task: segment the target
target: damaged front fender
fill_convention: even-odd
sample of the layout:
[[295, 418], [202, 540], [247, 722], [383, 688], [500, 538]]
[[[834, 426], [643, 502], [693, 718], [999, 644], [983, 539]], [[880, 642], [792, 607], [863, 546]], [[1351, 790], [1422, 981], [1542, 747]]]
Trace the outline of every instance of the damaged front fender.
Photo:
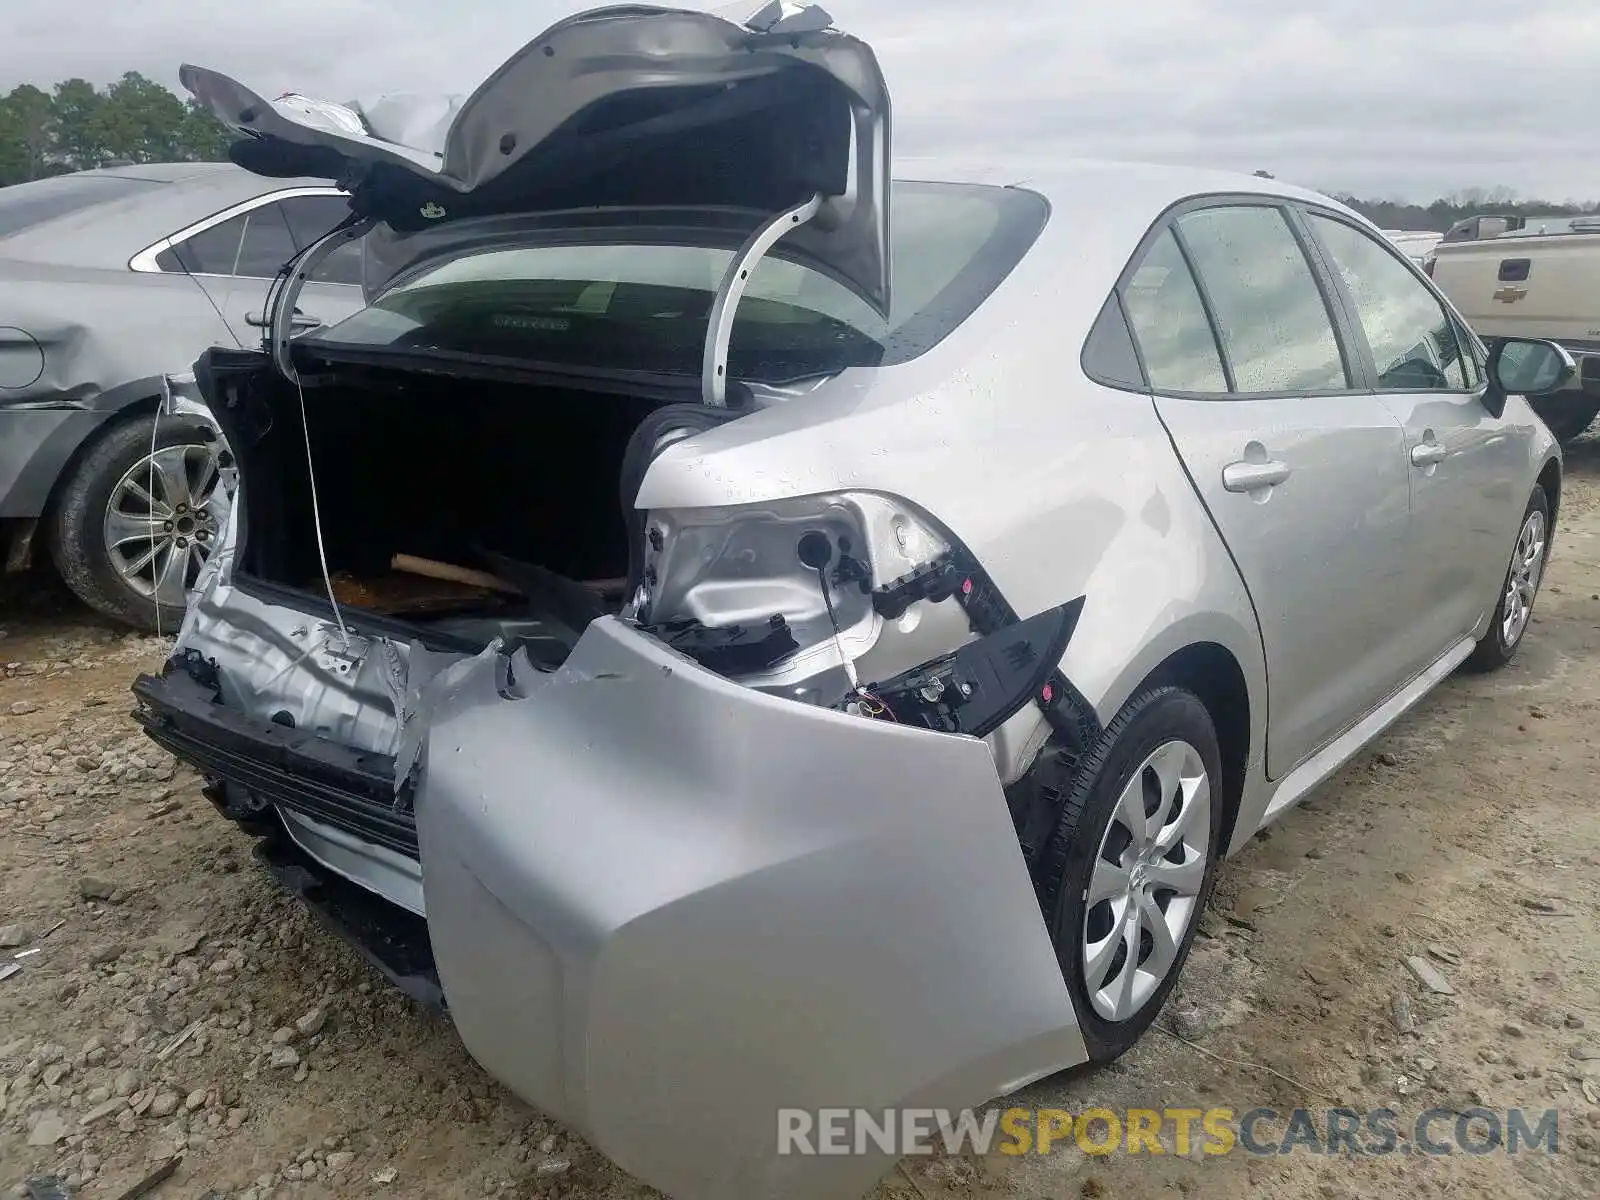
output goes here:
[[442, 673], [428, 690], [415, 800], [430, 935], [451, 1013], [470, 1052], [522, 1097], [577, 1129], [626, 1169], [681, 1200], [819, 1200], [863, 1193], [891, 1163], [880, 1156], [779, 1156], [780, 1108], [973, 1105], [1086, 1059], [1084, 1041], [1029, 879], [989, 748], [978, 739], [874, 721], [768, 695], [721, 678], [615, 618], [592, 623], [561, 670], [542, 676], [493, 651]]

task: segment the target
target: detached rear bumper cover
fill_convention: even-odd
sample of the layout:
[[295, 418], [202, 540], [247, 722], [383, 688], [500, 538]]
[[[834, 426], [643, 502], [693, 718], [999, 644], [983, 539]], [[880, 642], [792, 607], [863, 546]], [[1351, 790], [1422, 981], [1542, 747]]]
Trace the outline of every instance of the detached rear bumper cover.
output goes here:
[[423, 696], [422, 765], [416, 807], [430, 935], [450, 1011], [470, 1052], [523, 1098], [577, 1128], [624, 1168], [681, 1200], [806, 1200], [861, 1195], [891, 1164], [879, 1156], [778, 1156], [779, 1108], [967, 1106], [1087, 1058], [986, 743], [847, 716], [751, 691], [716, 676], [612, 618], [595, 621], [558, 674], [521, 673], [509, 689], [493, 651], [442, 674]]

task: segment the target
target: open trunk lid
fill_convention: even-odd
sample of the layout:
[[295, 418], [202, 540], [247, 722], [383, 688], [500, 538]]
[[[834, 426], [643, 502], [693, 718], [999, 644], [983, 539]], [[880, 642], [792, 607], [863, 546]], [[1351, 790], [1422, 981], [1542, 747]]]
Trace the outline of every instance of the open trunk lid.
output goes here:
[[821, 8], [777, 0], [741, 24], [709, 13], [631, 5], [594, 9], [559, 22], [532, 39], [467, 98], [395, 94], [368, 104], [335, 105], [292, 94], [270, 101], [216, 70], [184, 65], [181, 81], [218, 119], [245, 136], [230, 150], [233, 161], [262, 176], [329, 178], [350, 192], [352, 211], [376, 225], [368, 238], [364, 284], [370, 298], [417, 261], [446, 251], [449, 227], [464, 219], [602, 209], [746, 212], [757, 223], [821, 197], [820, 206], [784, 236], [784, 255], [830, 275], [886, 315], [889, 301], [888, 212], [890, 114], [887, 90], [874, 54], [865, 43], [836, 31]]

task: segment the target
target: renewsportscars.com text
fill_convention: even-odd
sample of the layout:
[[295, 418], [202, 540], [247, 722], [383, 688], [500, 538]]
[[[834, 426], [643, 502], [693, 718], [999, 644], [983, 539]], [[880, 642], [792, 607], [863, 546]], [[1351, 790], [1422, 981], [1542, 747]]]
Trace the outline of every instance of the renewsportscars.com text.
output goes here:
[[1276, 1110], [1257, 1106], [1240, 1114], [1232, 1108], [1132, 1108], [1115, 1110], [1096, 1107], [1074, 1112], [1057, 1108], [986, 1110], [981, 1116], [971, 1110], [916, 1108], [873, 1110], [842, 1108], [778, 1110], [778, 1151], [780, 1155], [931, 1154], [936, 1152], [1015, 1155], [1044, 1154], [1071, 1144], [1090, 1154], [1218, 1155], [1242, 1151], [1251, 1155], [1320, 1154], [1383, 1155], [1474, 1155], [1558, 1151], [1558, 1110], [1428, 1109], [1408, 1117], [1388, 1108], [1364, 1110], [1344, 1108]]

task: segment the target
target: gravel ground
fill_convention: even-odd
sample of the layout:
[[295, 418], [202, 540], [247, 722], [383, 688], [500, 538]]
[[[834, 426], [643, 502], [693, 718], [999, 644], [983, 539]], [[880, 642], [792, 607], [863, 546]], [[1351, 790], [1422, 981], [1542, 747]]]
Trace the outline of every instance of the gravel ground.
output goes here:
[[[1166, 1023], [1113, 1068], [1046, 1080], [1012, 1102], [1043, 1107], [1391, 1107], [1406, 1115], [1434, 1106], [1559, 1109], [1559, 1154], [1431, 1157], [1088, 1156], [1071, 1144], [1046, 1157], [914, 1159], [885, 1179], [877, 1200], [938, 1200], [960, 1196], [1078, 1197], [1423, 1195], [1581, 1197], [1600, 1195], [1600, 883], [1600, 820], [1595, 814], [1600, 704], [1600, 442], [1574, 446], [1554, 562], [1523, 657], [1498, 677], [1452, 679], [1371, 751], [1227, 866]], [[22, 967], [0, 983], [0, 1195], [44, 1174], [108, 1200], [178, 1159], [154, 1197], [564, 1197], [605, 1200], [653, 1195], [553, 1123], [516, 1101], [473, 1064], [446, 1023], [403, 1000], [252, 866], [247, 839], [213, 813], [188, 772], [142, 737], [128, 717], [131, 676], [161, 660], [162, 643], [99, 623], [43, 576], [0, 581], [0, 965]], [[1456, 994], [1432, 996], [1404, 966], [1413, 954], [1434, 964]]]

